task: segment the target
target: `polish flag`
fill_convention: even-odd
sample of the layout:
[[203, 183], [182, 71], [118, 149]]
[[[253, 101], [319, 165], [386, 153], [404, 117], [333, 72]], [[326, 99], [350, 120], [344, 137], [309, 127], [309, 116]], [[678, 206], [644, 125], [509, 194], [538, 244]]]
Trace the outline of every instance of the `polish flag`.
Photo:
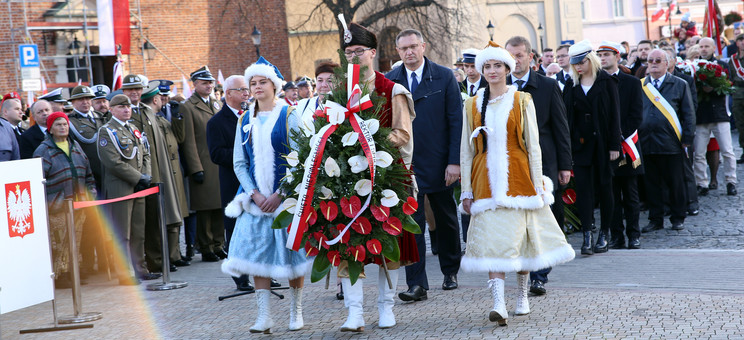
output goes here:
[[225, 79], [221, 70], [220, 68], [218, 71], [218, 80], [217, 78], [218, 83], [224, 86], [225, 80]]
[[100, 51], [99, 54], [109, 56], [113, 56], [117, 54], [116, 46], [120, 45], [122, 54], [130, 54], [130, 23], [129, 0], [96, 0], [98, 24], [99, 42]]
[[41, 79], [41, 92], [42, 94], [46, 94], [47, 92], [47, 87], [46, 82], [44, 76], [42, 76]]
[[123, 79], [123, 65], [121, 61], [117, 61], [114, 65], [113, 72], [113, 83], [111, 87], [111, 91], [115, 91], [122, 87]]
[[182, 74], [182, 79], [183, 95], [187, 100], [192, 94], [192, 92], [188, 83], [188, 81]]
[[666, 11], [665, 21], [669, 21], [669, 18], [673, 10], [674, 11], [676, 8], [677, 4], [677, 0], [673, 0], [667, 12]]

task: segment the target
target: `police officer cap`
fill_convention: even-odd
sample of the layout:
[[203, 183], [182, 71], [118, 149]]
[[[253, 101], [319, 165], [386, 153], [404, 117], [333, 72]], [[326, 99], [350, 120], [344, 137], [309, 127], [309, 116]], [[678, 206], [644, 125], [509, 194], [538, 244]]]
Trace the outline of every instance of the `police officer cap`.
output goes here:
[[139, 75], [134, 74], [130, 74], [126, 76], [125, 76], [123, 80], [123, 83], [121, 89], [143, 89], [144, 87], [143, 82], [143, 78]]
[[475, 59], [477, 55], [478, 50], [476, 49], [470, 48], [472, 49], [467, 49], [462, 52], [462, 63], [466, 63], [473, 64], [475, 63]]
[[175, 83], [174, 82], [167, 80], [158, 80], [159, 84], [158, 86], [160, 94], [161, 95], [170, 95], [172, 94], [171, 90], [171, 86]]
[[92, 90], [95, 97], [92, 99], [101, 99], [106, 98], [107, 95], [111, 92], [109, 87], [105, 85], [99, 84], [101, 85], [94, 85]]
[[132, 104], [130, 100], [126, 95], [120, 94], [119, 95], [115, 95], [110, 101], [110, 106], [112, 107], [122, 105], [131, 106]]
[[61, 89], [62, 88], [58, 88], [54, 90], [53, 90], [48, 93], [44, 95], [39, 97], [38, 99], [43, 99], [43, 100], [55, 102], [65, 104], [66, 100], [62, 98]]
[[290, 81], [284, 85], [282, 89], [285, 91], [291, 89], [297, 89], [298, 87], [294, 82]]
[[197, 70], [191, 73], [190, 77], [192, 81], [198, 80], [215, 81], [215, 79], [206, 65], [204, 66], [203, 66]]
[[79, 85], [72, 89], [72, 91], [69, 100], [72, 100], [86, 98], [94, 98], [95, 96], [90, 88], [84, 85]]

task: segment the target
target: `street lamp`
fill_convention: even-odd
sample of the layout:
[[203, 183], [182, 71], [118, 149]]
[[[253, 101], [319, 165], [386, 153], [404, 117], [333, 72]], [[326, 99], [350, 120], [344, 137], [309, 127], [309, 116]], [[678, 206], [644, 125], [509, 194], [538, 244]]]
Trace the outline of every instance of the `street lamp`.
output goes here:
[[146, 61], [150, 61], [154, 58], [156, 54], [156, 50], [155, 46], [150, 43], [149, 40], [145, 40], [145, 41], [142, 47], [143, 57], [144, 57]]
[[83, 53], [84, 49], [84, 45], [78, 40], [76, 36], [75, 35], [73, 42], [72, 41], [68, 47], [70, 51], [73, 55], [79, 55]]
[[495, 32], [495, 27], [492, 23], [490, 19], [489, 22], [487, 26], [486, 27], [490, 37], [490, 41], [493, 41], [493, 37]]
[[544, 49], [543, 42], [543, 37], [544, 29], [541, 23], [540, 22], [537, 28], [540, 44], [540, 49], [539, 53], [542, 53], [543, 47]]
[[251, 35], [251, 37], [253, 41], [253, 43], [256, 48], [257, 59], [261, 57], [259, 48], [261, 41], [261, 35], [262, 33], [258, 30], [256, 26], [254, 24], [254, 29]]

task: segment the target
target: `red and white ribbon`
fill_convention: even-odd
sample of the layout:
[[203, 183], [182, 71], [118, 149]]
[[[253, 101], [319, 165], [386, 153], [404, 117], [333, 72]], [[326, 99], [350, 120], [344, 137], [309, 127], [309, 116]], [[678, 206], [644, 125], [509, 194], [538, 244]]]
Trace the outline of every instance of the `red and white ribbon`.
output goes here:
[[622, 143], [623, 154], [629, 155], [633, 163], [640, 159], [640, 154], [637, 149], [636, 144], [638, 141], [637, 129], [632, 135], [625, 139]]
[[739, 57], [738, 52], [732, 59], [734, 66], [738, 76], [741, 78], [744, 78], [744, 67], [743, 69], [739, 60]]

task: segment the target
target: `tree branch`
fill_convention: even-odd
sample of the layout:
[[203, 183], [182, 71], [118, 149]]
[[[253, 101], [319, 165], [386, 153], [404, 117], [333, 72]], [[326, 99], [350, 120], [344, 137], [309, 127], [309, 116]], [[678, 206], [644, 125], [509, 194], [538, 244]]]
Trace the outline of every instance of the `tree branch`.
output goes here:
[[357, 22], [361, 25], [367, 27], [384, 18], [391, 14], [414, 8], [426, 7], [431, 5], [436, 2], [433, 0], [407, 0], [392, 6], [386, 7], [376, 12], [372, 13], [363, 19]]

